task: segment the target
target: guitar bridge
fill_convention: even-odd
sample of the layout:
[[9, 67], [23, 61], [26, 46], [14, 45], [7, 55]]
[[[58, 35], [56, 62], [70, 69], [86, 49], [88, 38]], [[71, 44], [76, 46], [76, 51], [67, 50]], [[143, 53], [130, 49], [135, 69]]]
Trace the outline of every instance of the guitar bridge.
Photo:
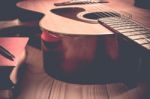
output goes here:
[[72, 5], [83, 4], [87, 4], [100, 3], [108, 3], [108, 1], [106, 0], [71, 0], [73, 1], [69, 1], [58, 3], [54, 3], [55, 6], [63, 6]]

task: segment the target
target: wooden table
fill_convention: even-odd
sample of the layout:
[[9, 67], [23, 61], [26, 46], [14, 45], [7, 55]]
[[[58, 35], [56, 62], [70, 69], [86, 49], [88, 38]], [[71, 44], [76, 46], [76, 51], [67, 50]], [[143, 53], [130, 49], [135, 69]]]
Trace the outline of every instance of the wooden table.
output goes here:
[[[43, 61], [42, 54], [41, 50], [38, 50], [30, 46], [27, 46], [27, 58], [26, 62], [27, 64], [25, 74], [23, 78], [24, 79], [20, 81], [21, 88], [19, 92], [19, 96], [18, 99], [72, 99], [144, 99], [148, 97], [150, 85], [145, 83], [138, 83], [133, 87], [132, 88], [125, 84], [121, 82], [115, 83], [92, 84], [73, 84], [57, 80], [46, 74], [43, 68]], [[58, 34], [67, 34], [80, 35], [79, 32], [83, 35], [87, 35], [92, 32], [91, 25], [95, 30], [93, 35], [95, 35], [113, 34], [113, 33], [104, 27], [97, 24], [96, 23], [93, 27], [91, 24], [87, 23], [80, 22], [62, 17], [59, 17], [54, 14], [49, 14], [49, 10], [50, 6], [52, 7], [54, 6], [50, 3], [53, 1], [25, 1], [18, 3], [17, 6], [28, 10], [43, 13], [47, 16], [43, 17], [40, 23], [41, 28], [50, 32]], [[116, 0], [112, 1], [110, 1], [111, 3], [105, 5], [107, 5], [115, 9], [118, 9], [124, 11], [128, 11], [128, 13], [131, 13], [133, 18], [144, 24], [149, 27], [150, 23], [146, 20], [149, 20], [150, 14], [149, 15], [149, 10], [144, 10], [133, 6], [134, 3], [133, 0], [127, 0], [123, 1]], [[76, 28], [79, 28], [76, 26], [82, 26], [81, 30]], [[64, 25], [65, 23], [66, 27], [64, 28], [60, 26]], [[61, 21], [62, 22], [57, 21], [58, 17]], [[68, 31], [68, 27], [72, 27], [69, 29], [72, 31]], [[59, 0], [57, 1], [60, 2]]]
[[18, 91], [19, 97], [16, 99], [149, 99], [148, 96], [150, 92], [149, 89], [150, 89], [150, 85], [147, 83], [136, 83], [138, 84], [134, 86], [136, 87], [131, 88], [124, 83], [115, 83], [95, 84], [74, 84], [68, 83], [61, 81], [55, 79], [45, 73], [43, 67], [42, 54], [41, 50], [34, 48], [30, 46], [27, 46], [27, 53], [26, 64], [27, 62], [25, 73], [20, 82], [20, 88], [19, 93]]

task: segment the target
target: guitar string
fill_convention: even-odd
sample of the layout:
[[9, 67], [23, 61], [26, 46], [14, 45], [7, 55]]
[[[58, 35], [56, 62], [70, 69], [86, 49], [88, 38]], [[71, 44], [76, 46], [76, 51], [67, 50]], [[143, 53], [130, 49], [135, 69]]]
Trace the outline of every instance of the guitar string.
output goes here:
[[[96, 6], [95, 8], [96, 8], [96, 11], [97, 9], [102, 12], [101, 13], [103, 13], [103, 15], [107, 17], [108, 16], [108, 17], [115, 16], [115, 14], [112, 13], [109, 13], [109, 12], [107, 13], [105, 10], [103, 10]], [[98, 13], [95, 13], [99, 17], [102, 15]], [[89, 2], [88, 4], [94, 4]], [[113, 11], [110, 11], [110, 12], [113, 12], [116, 13], [116, 12]], [[104, 11], [105, 13], [103, 13]], [[101, 5], [102, 6], [102, 5]], [[95, 10], [95, 9], [94, 9]]]
[[[118, 12], [111, 8], [105, 5], [99, 4], [101, 5], [101, 9], [98, 7], [96, 5], [95, 9], [96, 7], [96, 11], [97, 9], [102, 12], [104, 11], [107, 13], [105, 13], [102, 14], [105, 15], [107, 17], [115, 17], [116, 15], [114, 13], [118, 14], [117, 13], [120, 15], [120, 18], [118, 17], [120, 19], [121, 19], [121, 21], [120, 21], [118, 22], [122, 22], [122, 21], [123, 20], [127, 22], [130, 22], [133, 24], [133, 23], [138, 26], [142, 26], [140, 27], [145, 29], [146, 32], [146, 29], [148, 32], [149, 33], [149, 29], [147, 30], [147, 28], [145, 28], [145, 26], [141, 24], [140, 24], [137, 22], [132, 20], [132, 22], [131, 20], [132, 14], [131, 16], [128, 12], [129, 17], [126, 17], [128, 16], [121, 14], [123, 13], [118, 13], [119, 11]], [[143, 38], [149, 42], [150, 42], [150, 40], [147, 36], [146, 38], [143, 34], [143, 37], [141, 38]], [[102, 10], [103, 8], [102, 7], [109, 9], [109, 11], [108, 13], [106, 11], [107, 10]], [[93, 13], [99, 17], [101, 17], [101, 14], [97, 13]], [[130, 31], [127, 32], [141, 32], [138, 30], [139, 31], [136, 30], [132, 31], [134, 30]], [[92, 4], [95, 2], [87, 1], [88, 4]], [[117, 21], [115, 19], [110, 21], [111, 22], [112, 21], [113, 23], [114, 20]], [[150, 36], [149, 34], [147, 34], [146, 35]], [[86, 2], [82, 2], [80, 3], [84, 3]], [[141, 34], [142, 36], [142, 33], [138, 33]], [[113, 12], [111, 13], [109, 13], [109, 12]], [[133, 29], [135, 28], [130, 28]], [[125, 19], [127, 20], [124, 20]], [[129, 20], [130, 18], [130, 21]]]
[[[131, 19], [132, 15], [128, 13], [122, 11], [119, 13], [118, 13], [119, 11], [118, 12], [111, 8], [105, 5], [99, 4], [102, 6], [105, 8], [108, 8], [110, 11], [111, 12], [117, 13], [123, 16], [125, 17], [123, 18], [122, 17], [120, 18], [122, 21], [122, 19], [126, 18], [130, 18], [127, 20], [123, 20], [126, 21], [128, 22], [129, 19]], [[113, 16], [115, 14], [111, 13], [105, 13], [103, 14], [109, 17]], [[136, 21], [133, 22], [133, 19], [132, 22], [134, 23], [137, 25], [139, 25], [144, 28], [145, 28], [145, 26], [141, 24], [138, 23], [140, 22], [134, 22]], [[96, 11], [97, 9], [102, 12], [106, 10], [101, 10], [104, 8], [100, 7], [102, 8], [100, 10], [99, 7], [96, 7]], [[125, 15], [121, 14], [121, 12], [125, 13], [129, 15], [129, 17], [128, 17]], [[90, 0], [87, 2], [88, 4], [92, 4], [94, 3], [90, 2]], [[94, 14], [97, 15], [99, 17], [102, 15], [100, 14], [96, 14], [98, 13]], [[85, 2], [86, 1], [82, 2], [80, 3], [85, 3]], [[71, 1], [75, 1], [77, 0], [73, 0]], [[90, 3], [88, 3], [88, 2], [89, 2]], [[95, 9], [94, 8], [94, 10], [95, 10]], [[119, 17], [118, 16], [118, 18], [119, 18]], [[113, 21], [113, 20], [112, 19], [112, 21]], [[147, 29], [147, 28], [146, 27], [146, 29]], [[149, 29], [148, 28], [148, 30], [149, 30]]]
[[[121, 16], [121, 14], [109, 7], [105, 5], [100, 4], [102, 5], [100, 6], [104, 6], [102, 7], [107, 8], [111, 11], [109, 12], [114, 12], [112, 13], [111, 13], [107, 12], [109, 13], [104, 13], [104, 15], [110, 17], [114, 15], [114, 14], [113, 13], [116, 13], [120, 14]], [[101, 11], [102, 12], [107, 10], [101, 10], [104, 8], [100, 7], [102, 8], [100, 9], [97, 7], [96, 8], [100, 10], [98, 11]], [[96, 13], [97, 16], [101, 16], [101, 14], [98, 14]], [[134, 23], [135, 25], [139, 25], [134, 22], [131, 23], [133, 24]], [[120, 19], [122, 20], [124, 18], [121, 17]], [[131, 14], [129, 18], [131, 18], [132, 15]], [[126, 21], [128, 22], [130, 21], [124, 20], [122, 21]], [[110, 21], [110, 22], [115, 20], [116, 19]], [[91, 4], [90, 2], [89, 4]], [[117, 21], [116, 23], [118, 23]], [[119, 17], [118, 16], [118, 18], [119, 18]], [[117, 20], [118, 20], [118, 19], [117, 18]], [[128, 18], [128, 20], [129, 20], [129, 19]], [[119, 20], [119, 22], [120, 22], [120, 21]], [[143, 27], [143, 26], [142, 25], [142, 27]]]
[[[101, 11], [101, 13], [103, 13], [103, 15], [108, 16], [108, 17], [116, 16], [116, 14], [122, 15], [116, 11], [109, 7], [101, 4], [101, 6], [103, 6], [104, 8], [107, 8], [110, 10], [108, 13], [105, 10], [102, 10], [103, 8], [102, 9], [99, 9], [99, 7], [96, 7], [96, 11], [98, 9], [99, 11]], [[98, 13], [95, 13], [95, 15], [97, 15], [99, 18], [102, 15]], [[94, 2], [91, 2], [89, 1], [87, 2], [87, 4], [93, 4]], [[85, 3], [85, 1], [80, 3]], [[105, 11], [105, 13], [102, 12]], [[112, 12], [112, 13], [109, 13], [109, 12]], [[71, 0], [74, 1], [74, 0]], [[131, 14], [130, 17], [131, 17]], [[124, 13], [126, 13], [124, 12]], [[117, 13], [115, 14], [115, 13]], [[94, 9], [95, 10], [95, 9]], [[122, 14], [123, 15], [123, 14]]]
[[[112, 16], [116, 16], [116, 15], [114, 15], [113, 13], [103, 13], [104, 12], [104, 10], [102, 10], [102, 8], [98, 8], [98, 7], [96, 7], [97, 9], [96, 10], [98, 9], [100, 11], [103, 13], [104, 16], [106, 16], [106, 17], [112, 17]], [[117, 40], [117, 35], [115, 34], [115, 43], [116, 43], [116, 47], [118, 49], [120, 48], [118, 47], [118, 40]], [[97, 15], [99, 18], [102, 15], [98, 13], [95, 13], [95, 15]], [[93, 4], [89, 2], [89, 4]], [[93, 10], [93, 9], [92, 9]], [[106, 11], [105, 12], [106, 12]], [[116, 13], [116, 12], [115, 12]]]
[[[149, 31], [149, 28], [147, 31], [147, 28], [144, 28], [146, 27], [140, 24], [134, 22], [136, 21], [131, 20], [133, 21], [129, 20], [131, 21], [128, 20], [131, 19], [132, 15], [131, 15], [128, 17], [127, 17], [123, 15], [124, 16], [120, 16], [120, 19], [128, 22], [131, 22], [137, 25], [138, 26], [142, 26], [140, 27], [146, 29], [144, 30], [149, 32], [145, 34], [145, 35], [143, 35], [142, 39], [143, 38], [150, 42], [150, 38], [148, 38], [150, 36]], [[102, 10], [102, 7], [107, 8], [111, 11], [109, 12], [114, 12], [112, 13], [107, 12], [109, 13], [102, 13], [106, 16], [110, 17], [114, 16], [112, 15], [117, 16], [113, 14], [116, 13], [118, 13], [118, 12], [107, 6], [100, 4], [101, 6], [101, 10], [99, 7], [95, 7], [97, 8], [96, 11], [97, 9], [102, 12], [106, 10]], [[101, 14], [95, 13], [95, 15], [98, 15], [96, 16], [101, 17]], [[134, 32], [140, 32], [140, 31], [133, 30], [135, 31], [131, 30]], [[94, 3], [90, 3], [90, 2], [87, 4], [92, 4]], [[146, 36], [149, 36], [147, 37], [145, 37], [146, 34]], [[121, 13], [118, 14], [122, 15], [121, 14]], [[130, 19], [128, 19], [125, 18], [129, 18]], [[127, 19], [126, 20], [125, 20], [123, 19]], [[135, 28], [130, 28], [133, 29]], [[114, 21], [113, 19], [112, 21]], [[118, 18], [119, 18], [119, 17], [118, 16]], [[111, 21], [110, 20], [110, 22], [111, 22]], [[131, 24], [130, 23], [130, 25], [131, 25]], [[117, 29], [117, 31], [118, 31], [118, 30]], [[130, 32], [130, 31], [129, 30], [129, 32]], [[139, 34], [140, 34], [141, 33], [139, 33]], [[142, 36], [142, 33], [141, 34]]]
[[[107, 17], [113, 17], [111, 16], [115, 17], [116, 15], [113, 14], [116, 13], [117, 13], [120, 15], [120, 17], [117, 17], [122, 20], [125, 19], [127, 19], [123, 21], [127, 22], [131, 22], [133, 25], [133, 23], [138, 26], [142, 26], [140, 27], [146, 30], [144, 31], [149, 33], [145, 35], [149, 35], [150, 31], [150, 29], [145, 27], [144, 25], [132, 19], [131, 21], [132, 15], [129, 14], [130, 13], [126, 13], [126, 15], [123, 15], [122, 13], [118, 13], [119, 12], [118, 10], [118, 12], [111, 8], [105, 5], [100, 4], [101, 6], [102, 7], [110, 9], [108, 10], [110, 11], [115, 13], [109, 13], [110, 12], [106, 13], [108, 12], [102, 14], [105, 15]], [[138, 33], [143, 35], [142, 39], [144, 39], [149, 42], [150, 42], [150, 38], [146, 37], [145, 36], [140, 30], [137, 30], [133, 28], [130, 29], [134, 29], [132, 31], [128, 31], [128, 33], [131, 32], [140, 32]], [[99, 7], [95, 7], [97, 8], [96, 11], [97, 9], [102, 12], [105, 10], [102, 10], [103, 8], [100, 9]], [[99, 17], [101, 17], [101, 14], [97, 13], [94, 14], [97, 15]], [[116, 23], [116, 19], [115, 18], [109, 22], [111, 22], [112, 21], [113, 24], [114, 22], [113, 21], [115, 21]], [[88, 0], [87, 3], [89, 4], [92, 4], [92, 2], [90, 2], [88, 3]], [[112, 27], [108, 25], [111, 29]], [[117, 30], [120, 34], [122, 32], [120, 32]], [[126, 16], [128, 14], [128, 17]], [[120, 21], [118, 22], [123, 22], [121, 21]], [[85, 3], [84, 1], [83, 4]], [[115, 37], [117, 37], [116, 35]], [[132, 40], [134, 40], [133, 38]]]
[[[107, 14], [105, 13], [103, 15], [109, 16], [110, 17], [110, 16], [113, 16], [114, 14], [108, 13]], [[87, 1], [86, 3], [88, 4], [92, 4], [96, 2], [91, 2], [91, 0]], [[95, 13], [95, 15], [97, 15], [99, 18], [102, 15], [98, 13]], [[98, 9], [99, 11], [102, 11], [102, 14], [104, 10], [100, 9], [98, 7], [96, 7], [97, 9], [96, 10]], [[85, 1], [81, 1], [81, 3], [85, 3]], [[71, 0], [71, 1], [76, 1], [76, 0]], [[115, 13], [117, 13], [116, 11]], [[95, 10], [95, 9], [94, 9]]]
[[[136, 24], [137, 26], [139, 26], [145, 29], [145, 32], [147, 32], [145, 35], [147, 36], [148, 35], [150, 38], [149, 29], [145, 28], [146, 27], [134, 21], [134, 20], [126, 20], [132, 22], [132, 25], [133, 23]], [[142, 37], [147, 40], [150, 41], [150, 39], [148, 37]], [[141, 31], [137, 31], [137, 32], [141, 32]], [[104, 5], [102, 5], [103, 7]], [[108, 8], [108, 5], [107, 8]], [[110, 9], [110, 8], [109, 8]], [[136, 32], [136, 31], [135, 31]], [[140, 34], [140, 33], [139, 33]], [[141, 34], [142, 34], [142, 33]]]

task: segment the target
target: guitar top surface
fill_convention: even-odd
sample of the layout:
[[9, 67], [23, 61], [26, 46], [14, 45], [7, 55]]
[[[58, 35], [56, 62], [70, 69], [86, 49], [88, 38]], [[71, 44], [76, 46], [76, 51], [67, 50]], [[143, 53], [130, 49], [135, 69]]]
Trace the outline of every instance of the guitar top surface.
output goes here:
[[109, 3], [91, 3], [83, 4], [69, 5], [59, 6], [55, 6], [55, 3], [59, 3], [64, 1], [58, 0], [53, 0], [49, 1], [24, 1], [17, 3], [17, 6], [23, 9], [25, 9], [31, 11], [38, 12], [44, 14], [45, 16], [41, 19], [39, 24], [41, 28], [50, 32], [54, 33], [72, 35], [105, 35], [112, 34], [114, 33], [102, 25], [98, 23], [97, 19], [87, 19], [83, 16], [87, 16], [90, 17], [90, 14], [88, 13], [91, 13], [96, 16], [97, 15], [101, 17], [100, 13], [105, 13], [105, 16], [108, 17], [113, 14], [122, 16], [121, 15], [122, 13], [126, 15], [127, 16], [132, 16], [132, 20], [133, 19], [139, 22], [147, 27], [150, 27], [150, 21], [149, 23], [150, 14], [150, 10], [146, 9], [139, 8], [134, 6], [134, 4], [133, 0], [126, 0], [122, 1], [118, 0], [110, 0]]

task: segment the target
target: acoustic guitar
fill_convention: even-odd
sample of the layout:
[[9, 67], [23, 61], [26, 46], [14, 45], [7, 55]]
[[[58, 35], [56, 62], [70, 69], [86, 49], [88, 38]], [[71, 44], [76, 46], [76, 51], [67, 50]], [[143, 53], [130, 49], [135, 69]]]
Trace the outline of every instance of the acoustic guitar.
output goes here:
[[[116, 40], [116, 35], [124, 38], [131, 41], [136, 45], [149, 52], [150, 46], [150, 29], [149, 31], [150, 24], [149, 20], [150, 16], [150, 10], [141, 8], [134, 6], [134, 0], [110, 0], [107, 2], [103, 0], [101, 1], [94, 1], [90, 2], [82, 1], [75, 1], [55, 0], [45, 1], [39, 0], [37, 1], [24, 1], [17, 3], [17, 6], [23, 9], [44, 14], [43, 18], [39, 22], [40, 27], [45, 31], [50, 32], [47, 34], [54, 34], [62, 37], [63, 42], [62, 44], [63, 48], [63, 52], [59, 51], [60, 47], [55, 51], [50, 52], [51, 55], [47, 56], [50, 61], [46, 61], [50, 64], [50, 67], [47, 67], [46, 70], [51, 70], [50, 74], [52, 73], [56, 77], [62, 78], [61, 77], [67, 73], [79, 74], [81, 77], [82, 73], [80, 72], [85, 72], [85, 68], [88, 68], [89, 70], [87, 74], [89, 73], [90, 69], [96, 68], [92, 75], [96, 75], [96, 69], [98, 73], [99, 72], [105, 72], [100, 67], [104, 65], [112, 65], [112, 60], [114, 61], [118, 59], [118, 51], [117, 47], [118, 47]], [[122, 64], [126, 69], [126, 66], [133, 70], [137, 64], [131, 63], [132, 59], [135, 62], [139, 61], [139, 55], [132, 49], [128, 54], [124, 53], [124, 57], [134, 52], [135, 58], [131, 54]], [[102, 36], [108, 36], [108, 40], [106, 46], [102, 46], [101, 39]], [[109, 38], [112, 34], [114, 38]], [[107, 52], [103, 47], [106, 47]], [[108, 55], [111, 59], [111, 61], [107, 56]], [[60, 67], [59, 69], [56, 67]], [[72, 78], [72, 76], [69, 77]], [[44, 54], [47, 55], [49, 54]], [[97, 76], [92, 76], [95, 77]]]
[[[57, 0], [43, 1], [39, 0], [41, 1], [25, 1], [17, 3], [17, 6], [23, 9], [41, 13], [45, 15], [40, 21], [40, 27], [53, 33], [73, 35], [102, 35], [113, 34], [114, 32], [112, 30], [114, 26], [110, 26], [110, 22], [107, 24], [107, 22], [102, 22], [104, 21], [103, 19], [107, 20], [107, 21], [111, 20], [112, 22], [111, 23], [119, 28], [124, 31], [127, 31], [129, 35], [123, 34], [123, 35], [128, 37], [133, 40], [137, 43], [141, 45], [142, 44], [147, 44], [142, 46], [146, 47], [148, 50], [150, 47], [148, 43], [150, 41], [148, 40], [149, 34], [149, 29], [145, 27], [150, 27], [150, 21], [149, 23], [150, 14], [150, 10], [146, 9], [144, 9], [134, 6], [134, 1], [132, 0], [126, 0], [122, 1], [116, 0], [111, 0], [107, 3], [106, 4], [104, 0], [102, 0], [102, 3], [98, 2], [92, 2], [78, 1], [70, 2], [63, 0]], [[120, 33], [122, 33], [123, 32], [115, 28], [115, 33], [116, 31]], [[127, 17], [126, 18], [122, 20], [122, 15]], [[106, 25], [107, 25], [109, 25], [110, 31]], [[105, 26], [102, 24], [100, 23], [105, 23]], [[131, 34], [133, 36], [128, 36]], [[117, 20], [119, 21], [114, 21]], [[123, 22], [126, 21], [128, 22]]]

